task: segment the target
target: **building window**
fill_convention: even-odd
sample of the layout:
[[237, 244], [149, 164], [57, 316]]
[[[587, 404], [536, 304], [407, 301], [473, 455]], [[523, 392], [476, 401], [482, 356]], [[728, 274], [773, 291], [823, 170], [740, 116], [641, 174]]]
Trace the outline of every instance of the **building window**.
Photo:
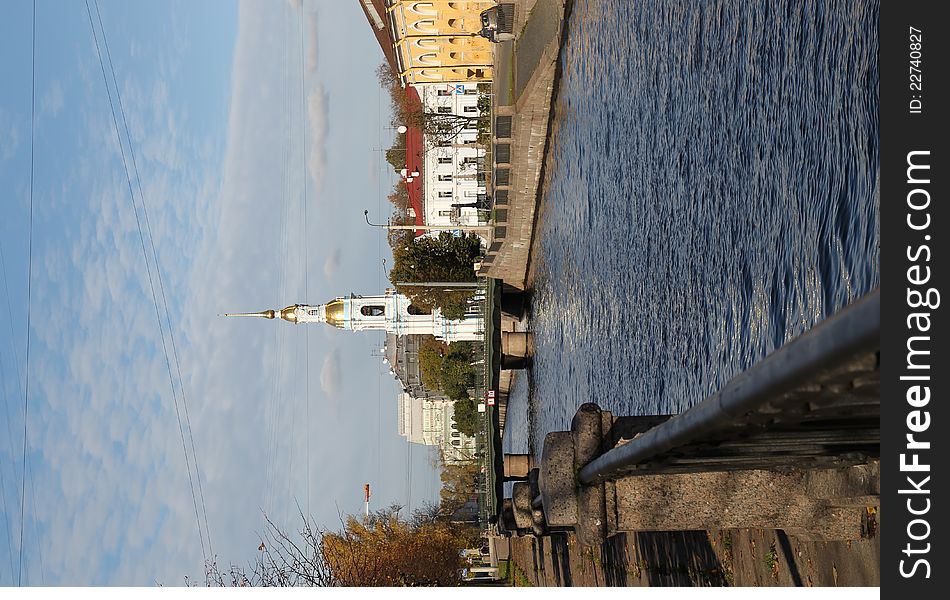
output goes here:
[[450, 96], [452, 93], [452, 91], [445, 89], [438, 89], [437, 92], [437, 96]]
[[477, 163], [477, 157], [468, 156], [463, 158], [463, 164], [468, 165]]
[[438, 212], [438, 216], [443, 217], [451, 217], [453, 211], [449, 210], [443, 210]]
[[312, 316], [317, 316], [319, 311], [316, 309], [311, 309], [308, 313]]
[[453, 177], [451, 174], [443, 174], [438, 176], [438, 181], [443, 182], [447, 182], [452, 181]]
[[434, 11], [433, 3], [429, 2], [417, 2], [410, 6], [411, 11], [417, 13], [415, 14], [428, 15], [426, 16], [437, 14]]
[[442, 148], [451, 146], [451, 143], [447, 141], [439, 141], [436, 146]]
[[477, 106], [473, 105], [468, 105], [463, 108], [463, 111], [467, 113], [473, 113], [478, 112], [478, 110]]
[[477, 95], [479, 91], [475, 88], [466, 88], [464, 92], [465, 95]]
[[450, 114], [451, 112], [451, 107], [445, 106], [440, 106], [437, 108], [437, 112], [441, 114]]
[[428, 19], [426, 20], [421, 20], [413, 23], [412, 27], [420, 32], [429, 33], [435, 31], [435, 25], [434, 20]]
[[437, 53], [431, 52], [422, 55], [418, 57], [418, 62], [422, 64], [431, 65], [439, 65], [438, 57]]
[[414, 304], [410, 304], [407, 308], [408, 314], [413, 315], [426, 315], [431, 314], [431, 310], [418, 307]]
[[451, 191], [439, 191], [438, 193], [438, 197], [441, 198], [452, 198], [453, 196]]
[[420, 78], [424, 78], [434, 80], [442, 80], [444, 76], [440, 73], [432, 70], [422, 69], [419, 74]]
[[384, 306], [378, 305], [366, 305], [361, 308], [361, 315], [366, 316], [374, 317], [383, 316], [385, 312]]
[[452, 445], [456, 447], [460, 446], [461, 443], [459, 439], [453, 439], [451, 443], [452, 443]]
[[452, 158], [450, 157], [439, 157], [438, 160], [438, 164], [451, 164], [452, 162]]

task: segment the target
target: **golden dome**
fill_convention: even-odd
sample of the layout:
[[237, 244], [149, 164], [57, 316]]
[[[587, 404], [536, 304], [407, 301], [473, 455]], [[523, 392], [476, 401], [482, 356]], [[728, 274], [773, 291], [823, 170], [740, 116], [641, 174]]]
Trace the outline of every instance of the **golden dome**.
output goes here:
[[297, 317], [296, 312], [297, 305], [292, 305], [282, 309], [279, 314], [280, 314], [280, 318], [288, 322], [297, 323]]
[[325, 305], [326, 322], [338, 328], [343, 328], [344, 324], [344, 301], [338, 298]]

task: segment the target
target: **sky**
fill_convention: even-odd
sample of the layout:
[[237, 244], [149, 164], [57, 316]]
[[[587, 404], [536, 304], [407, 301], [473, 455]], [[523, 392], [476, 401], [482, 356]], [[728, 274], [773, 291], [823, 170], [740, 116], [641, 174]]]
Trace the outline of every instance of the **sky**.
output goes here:
[[363, 483], [372, 483], [374, 508], [396, 503], [415, 509], [439, 497], [434, 452], [405, 442], [396, 431], [396, 383], [381, 359], [382, 334], [250, 319], [224, 319], [219, 314], [324, 302], [338, 295], [380, 293], [386, 284], [381, 260], [390, 253], [381, 231], [364, 224], [363, 209], [385, 221], [386, 197], [395, 177], [378, 150], [391, 144], [387, 103], [373, 73], [383, 56], [356, 0], [203, 1], [109, 0], [72, 1], [37, 0], [32, 54], [32, 1], [4, 2], [0, 22], [0, 388], [0, 585], [181, 585], [187, 578], [202, 580], [203, 556], [216, 556], [220, 565], [254, 560], [266, 517], [291, 531], [301, 525], [298, 508], [322, 526], [338, 530], [344, 515], [362, 513]]

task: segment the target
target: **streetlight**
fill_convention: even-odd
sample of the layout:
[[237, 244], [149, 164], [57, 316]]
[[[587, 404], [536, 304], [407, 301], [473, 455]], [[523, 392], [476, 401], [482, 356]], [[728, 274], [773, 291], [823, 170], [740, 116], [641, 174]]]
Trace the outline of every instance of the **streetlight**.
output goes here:
[[369, 226], [391, 230], [411, 230], [434, 231], [457, 231], [483, 233], [487, 238], [491, 239], [494, 227], [490, 225], [479, 226], [459, 225], [406, 225], [376, 224], [369, 221], [368, 214], [368, 210], [364, 210], [364, 218]]

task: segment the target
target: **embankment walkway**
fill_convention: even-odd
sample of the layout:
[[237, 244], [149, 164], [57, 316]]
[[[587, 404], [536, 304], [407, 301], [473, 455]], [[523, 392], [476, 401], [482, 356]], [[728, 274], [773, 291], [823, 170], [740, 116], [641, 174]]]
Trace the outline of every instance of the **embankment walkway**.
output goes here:
[[492, 182], [495, 227], [493, 239], [479, 275], [495, 278], [520, 289], [525, 287], [545, 159], [552, 116], [552, 107], [557, 93], [557, 67], [564, 30], [565, 14], [570, 8], [571, 0], [517, 0], [515, 4], [515, 41], [495, 45], [495, 105], [493, 113], [493, 152], [494, 168]]

